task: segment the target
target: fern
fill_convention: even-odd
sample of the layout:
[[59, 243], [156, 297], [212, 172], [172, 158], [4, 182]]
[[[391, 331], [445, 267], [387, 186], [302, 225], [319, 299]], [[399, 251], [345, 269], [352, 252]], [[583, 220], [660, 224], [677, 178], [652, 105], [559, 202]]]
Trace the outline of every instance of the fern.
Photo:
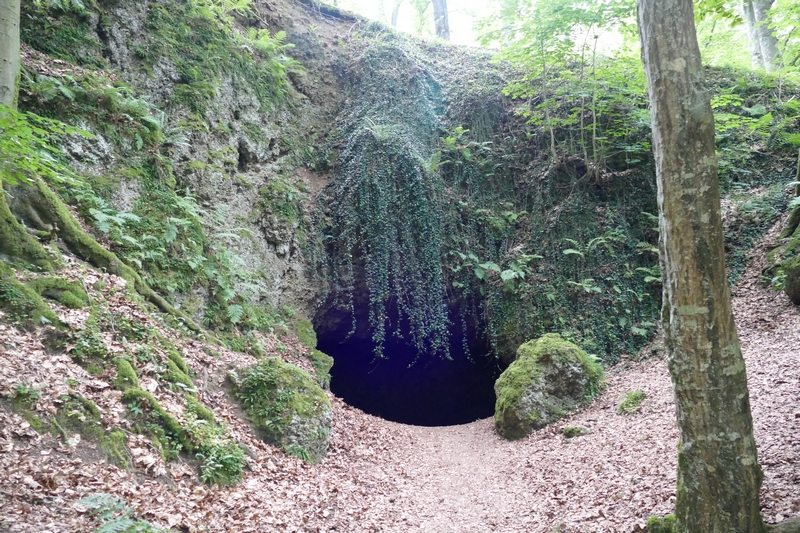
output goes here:
[[243, 315], [244, 311], [243, 307], [240, 305], [229, 305], [227, 309], [227, 315], [231, 322], [231, 323], [236, 324], [240, 321]]
[[100, 526], [93, 533], [166, 533], [170, 530], [161, 529], [146, 521], [136, 520], [134, 516], [134, 508], [130, 506], [122, 499], [106, 492], [85, 497], [76, 503], [80, 506], [86, 508], [89, 514], [95, 521], [100, 522]]

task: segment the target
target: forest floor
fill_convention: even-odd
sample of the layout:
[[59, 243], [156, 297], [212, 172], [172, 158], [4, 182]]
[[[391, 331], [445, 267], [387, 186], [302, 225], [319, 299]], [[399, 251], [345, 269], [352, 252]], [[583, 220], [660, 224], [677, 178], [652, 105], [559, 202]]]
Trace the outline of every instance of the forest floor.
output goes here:
[[[228, 424], [238, 440], [247, 445], [252, 459], [242, 484], [229, 488], [208, 487], [199, 482], [193, 464], [186, 458], [162, 466], [133, 435], [128, 441], [138, 469], [127, 471], [99, 460], [91, 442], [72, 440], [68, 446], [54, 437], [38, 435], [0, 399], [0, 531], [52, 533], [90, 531], [98, 526], [76, 502], [86, 495], [109, 492], [128, 500], [142, 518], [183, 531], [468, 533], [475, 532], [640, 532], [648, 516], [668, 514], [674, 504], [677, 436], [671, 387], [663, 352], [655, 341], [651, 348], [608, 371], [608, 388], [586, 409], [525, 439], [511, 443], [496, 436], [491, 418], [453, 427], [415, 427], [384, 421], [348, 406], [331, 395], [335, 426], [328, 455], [320, 465], [309, 465], [260, 442], [219, 394], [208, 392], [205, 399]], [[766, 521], [774, 523], [800, 513], [800, 310], [783, 295], [761, 285], [761, 262], [755, 259], [744, 278], [734, 288], [734, 310], [746, 360], [759, 459], [765, 474], [761, 500]], [[7, 398], [13, 380], [29, 374], [45, 391], [63, 389], [65, 376], [81, 374], [67, 356], [46, 356], [38, 336], [3, 326], [0, 347], [0, 390]], [[114, 392], [87, 377], [87, 391], [108, 416], [114, 416]], [[626, 416], [616, 412], [621, 396], [638, 388], [647, 394], [638, 412]], [[197, 369], [216, 364], [224, 366], [237, 356], [225, 353], [222, 362], [205, 358], [190, 342], [183, 350], [188, 362]], [[560, 429], [565, 425], [586, 427], [591, 433], [568, 440]], [[764, 257], [764, 247], [752, 257]]]

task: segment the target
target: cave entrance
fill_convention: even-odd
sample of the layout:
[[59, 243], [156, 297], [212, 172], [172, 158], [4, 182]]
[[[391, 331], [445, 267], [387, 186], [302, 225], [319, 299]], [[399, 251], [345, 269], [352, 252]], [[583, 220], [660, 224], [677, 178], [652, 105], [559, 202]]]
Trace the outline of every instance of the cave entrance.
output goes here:
[[496, 358], [487, 356], [488, 344], [473, 332], [467, 332], [467, 346], [471, 356], [466, 353], [460, 326], [451, 332], [450, 360], [423, 354], [418, 357], [416, 351], [403, 339], [388, 331], [384, 349], [385, 359], [377, 359], [374, 354], [375, 344], [371, 339], [371, 331], [361, 326], [348, 338], [352, 325], [352, 320], [339, 321], [340, 327], [318, 332], [318, 349], [333, 357], [334, 363], [331, 373], [331, 391], [349, 404], [375, 416], [401, 423], [426, 426], [442, 426], [462, 424], [491, 416], [495, 405], [494, 382], [502, 370]]

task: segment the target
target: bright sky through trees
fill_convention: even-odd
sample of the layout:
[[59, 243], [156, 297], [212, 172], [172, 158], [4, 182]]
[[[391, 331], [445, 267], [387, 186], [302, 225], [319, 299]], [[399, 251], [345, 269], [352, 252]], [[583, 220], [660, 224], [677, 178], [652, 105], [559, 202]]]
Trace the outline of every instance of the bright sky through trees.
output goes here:
[[[750, 67], [747, 39], [744, 27], [740, 25], [732, 28], [724, 21], [705, 20], [698, 23], [698, 35], [704, 62], [708, 64], [746, 68]], [[450, 18], [451, 42], [455, 44], [479, 46], [478, 33], [475, 28], [476, 23], [499, 12], [501, 3], [497, 0], [451, 0], [448, 5]], [[428, 4], [425, 21], [420, 25], [415, 2], [424, 5], [426, 0], [402, 0], [398, 21], [398, 29], [411, 34], [432, 38], [434, 34], [432, 10]], [[388, 24], [395, 0], [383, 0], [383, 9], [381, 9], [381, 0], [338, 0], [339, 7]], [[606, 32], [600, 36], [598, 50], [599, 56], [611, 56], [627, 45], [631, 53], [638, 55], [638, 40], [634, 38], [624, 40], [623, 36], [615, 32]], [[326, 0], [332, 4], [333, 0]]]

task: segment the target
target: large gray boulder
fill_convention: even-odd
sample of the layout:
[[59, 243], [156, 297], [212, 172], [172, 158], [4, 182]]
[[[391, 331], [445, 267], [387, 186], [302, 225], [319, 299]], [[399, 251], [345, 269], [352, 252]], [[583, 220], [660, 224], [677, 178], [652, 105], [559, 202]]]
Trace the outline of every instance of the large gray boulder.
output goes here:
[[495, 390], [497, 398], [495, 410], [495, 426], [498, 433], [507, 439], [519, 439], [534, 431], [562, 418], [582, 402], [595, 395], [600, 389], [603, 377], [603, 368], [576, 345], [563, 339], [557, 334], [547, 334], [538, 339], [527, 342], [519, 347], [516, 360], [504, 371], [495, 383]]
[[323, 459], [328, 447], [332, 421], [332, 410], [325, 391], [304, 370], [275, 358], [268, 358], [231, 376], [236, 386], [236, 393], [252, 424], [262, 432], [266, 441], [281, 448], [286, 452], [313, 463], [318, 463]]

